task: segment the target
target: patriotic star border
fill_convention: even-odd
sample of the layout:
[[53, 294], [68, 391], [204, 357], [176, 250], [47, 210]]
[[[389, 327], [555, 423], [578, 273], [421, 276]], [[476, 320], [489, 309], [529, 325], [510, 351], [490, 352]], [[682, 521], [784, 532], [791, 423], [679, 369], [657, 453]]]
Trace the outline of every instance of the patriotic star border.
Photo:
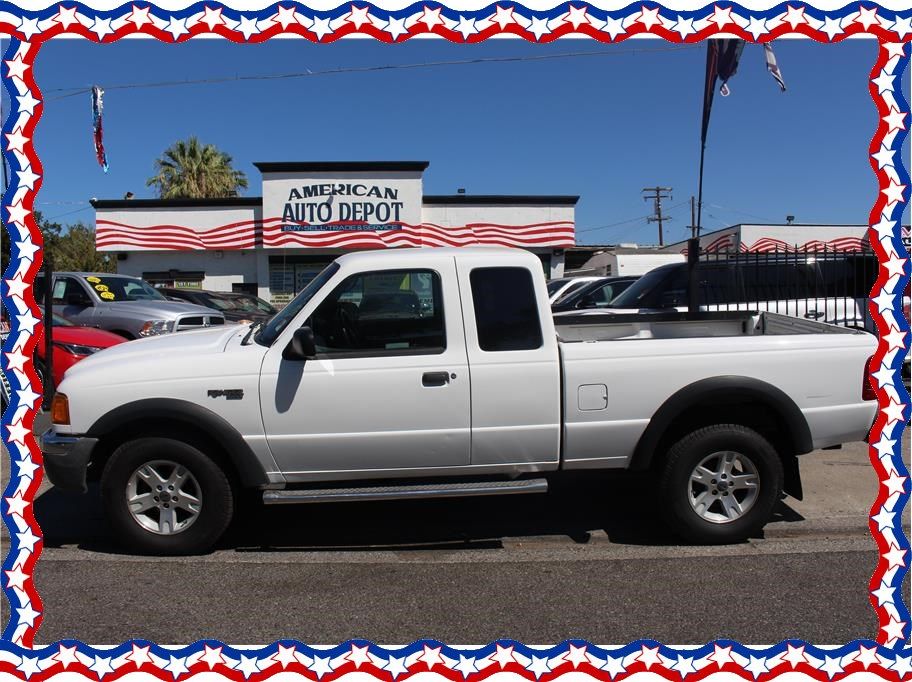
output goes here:
[[149, 2], [131, 2], [109, 10], [97, 10], [81, 2], [60, 2], [38, 11], [26, 11], [9, 2], [0, 2], [0, 31], [31, 43], [70, 33], [97, 42], [110, 43], [127, 35], [144, 34], [166, 42], [181, 42], [200, 35], [221, 36], [237, 42], [259, 43], [279, 35], [295, 35], [323, 44], [355, 34], [391, 43], [402, 42], [417, 36], [437, 36], [459, 43], [478, 43], [494, 36], [512, 36], [543, 44], [570, 35], [584, 36], [603, 42], [620, 42], [632, 37], [648, 35], [679, 43], [693, 43], [721, 33], [754, 42], [767, 42], [786, 35], [802, 35], [821, 42], [837, 42], [856, 35], [870, 35], [883, 42], [905, 41], [912, 33], [912, 9], [890, 10], [874, 2], [854, 2], [828, 12], [802, 2], [783, 2], [764, 10], [750, 9], [733, 2], [716, 2], [695, 10], [671, 10], [653, 2], [636, 2], [616, 10], [606, 10], [585, 2], [564, 2], [548, 10], [533, 10], [512, 1], [495, 2], [477, 10], [452, 9], [437, 2], [416, 2], [402, 9], [388, 10], [369, 2], [346, 2], [330, 10], [316, 10], [296, 1], [279, 2], [259, 11], [242, 11], [221, 3], [204, 1], [176, 10], [164, 10]]
[[[573, 671], [607, 682], [648, 672], [669, 680], [705, 678], [722, 671], [753, 681], [792, 672], [817, 680], [836, 680], [863, 671], [902, 682], [912, 675], [909, 614], [900, 593], [910, 547], [901, 527], [901, 516], [908, 499], [908, 476], [899, 447], [908, 416], [909, 399], [898, 373], [909, 346], [909, 327], [900, 310], [900, 295], [909, 279], [908, 255], [900, 239], [900, 221], [909, 197], [909, 177], [900, 157], [910, 112], [897, 84], [909, 61], [908, 41], [912, 38], [912, 10], [893, 11], [867, 1], [824, 12], [804, 3], [783, 3], [762, 11], [724, 2], [689, 11], [674, 11], [648, 1], [609, 11], [581, 2], [564, 3], [542, 12], [509, 2], [496, 3], [476, 11], [456, 10], [437, 3], [417, 3], [393, 12], [364, 1], [345, 4], [321, 12], [295, 2], [280, 2], [260, 11], [243, 11], [215, 2], [200, 2], [176, 11], [141, 1], [102, 11], [78, 2], [62, 2], [38, 11], [26, 11], [9, 2], [0, 2], [0, 32], [13, 36], [0, 70], [12, 104], [3, 128], [2, 148], [14, 176], [1, 204], [12, 244], [12, 261], [0, 285], [0, 294], [11, 319], [11, 332], [3, 346], [0, 363], [14, 389], [10, 407], [2, 418], [2, 436], [15, 466], [0, 506], [12, 540], [0, 581], [12, 608], [0, 647], [0, 671], [21, 679], [41, 679], [65, 671], [100, 680], [138, 671], [175, 682], [206, 671], [234, 680], [264, 679], [280, 671], [327, 682], [352, 672], [365, 672], [383, 682], [396, 682], [417, 673], [435, 672], [453, 682], [474, 682], [502, 671], [545, 682]], [[41, 262], [41, 236], [31, 212], [43, 171], [31, 142], [43, 105], [31, 69], [43, 41], [68, 32], [96, 42], [112, 42], [128, 35], [144, 34], [166, 42], [181, 42], [199, 35], [216, 35], [238, 42], [261, 42], [283, 33], [325, 43], [358, 33], [385, 42], [402, 42], [418, 35], [434, 35], [456, 42], [480, 42], [498, 34], [546, 43], [574, 33], [606, 43], [649, 34], [673, 42], [696, 42], [721, 33], [760, 43], [786, 35], [801, 35], [823, 42], [836, 42], [858, 34], [876, 37], [881, 46], [871, 74], [870, 92], [881, 118], [870, 151], [880, 190], [870, 216], [871, 241], [883, 266], [872, 294], [872, 311], [881, 336], [873, 364], [880, 410], [871, 435], [870, 456], [881, 483], [869, 524], [880, 555], [869, 589], [879, 623], [877, 641], [858, 641], [830, 650], [792, 639], [766, 649], [721, 640], [698, 648], [673, 648], [645, 639], [615, 649], [573, 640], [545, 650], [506, 640], [467, 650], [425, 640], [402, 648], [384, 648], [357, 639], [327, 650], [287, 640], [256, 649], [235, 649], [220, 642], [202, 641], [179, 649], [141, 641], [126, 642], [114, 648], [95, 648], [72, 640], [32, 649], [43, 606], [30, 578], [43, 543], [30, 506], [41, 480], [41, 454], [31, 433], [37, 405], [39, 385], [30, 359], [42, 326], [30, 287]]]

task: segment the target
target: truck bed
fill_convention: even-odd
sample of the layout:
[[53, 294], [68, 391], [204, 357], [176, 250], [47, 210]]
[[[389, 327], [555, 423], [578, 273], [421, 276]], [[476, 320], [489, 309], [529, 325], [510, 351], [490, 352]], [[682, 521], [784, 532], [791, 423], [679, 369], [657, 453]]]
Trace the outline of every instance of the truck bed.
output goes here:
[[728, 311], [691, 313], [674, 311], [661, 313], [605, 314], [558, 316], [554, 318], [558, 339], [564, 343], [573, 343], [618, 340], [647, 339], [699, 338], [748, 336], [771, 336], [817, 334], [858, 334], [864, 332], [834, 325], [774, 313], [750, 311]]

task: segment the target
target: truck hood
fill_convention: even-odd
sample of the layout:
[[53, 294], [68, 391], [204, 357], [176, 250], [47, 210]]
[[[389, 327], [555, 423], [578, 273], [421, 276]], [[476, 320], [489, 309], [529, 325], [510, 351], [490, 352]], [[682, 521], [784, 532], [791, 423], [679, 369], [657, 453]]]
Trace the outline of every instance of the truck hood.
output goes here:
[[100, 375], [115, 371], [125, 379], [129, 377], [148, 373], [152, 367], [157, 372], [168, 373], [169, 368], [178, 365], [172, 360], [177, 357], [185, 359], [189, 356], [203, 356], [223, 353], [229, 340], [238, 334], [240, 329], [237, 325], [221, 326], [197, 331], [186, 331], [131, 341], [117, 345], [96, 353], [75, 365], [66, 374], [67, 379], [83, 378], [90, 374]]
[[106, 307], [110, 306], [110, 311], [128, 313], [137, 317], [145, 316], [149, 320], [159, 319], [170, 320], [186, 315], [203, 315], [223, 317], [221, 313], [212, 309], [194, 304], [169, 301], [147, 300], [149, 301], [126, 301], [106, 303]]

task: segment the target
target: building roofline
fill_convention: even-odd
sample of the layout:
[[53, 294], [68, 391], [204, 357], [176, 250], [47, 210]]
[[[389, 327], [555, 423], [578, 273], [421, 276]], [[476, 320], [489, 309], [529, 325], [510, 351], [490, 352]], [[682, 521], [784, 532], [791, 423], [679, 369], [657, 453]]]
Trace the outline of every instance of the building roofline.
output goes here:
[[454, 195], [423, 195], [423, 205], [459, 205], [463, 204], [478, 205], [576, 205], [580, 196], [562, 195], [475, 195], [458, 194]]
[[262, 205], [262, 197], [227, 197], [229, 198], [206, 199], [124, 199], [118, 200], [94, 199], [89, 202], [96, 209], [129, 209], [152, 208], [186, 208], [190, 207], [205, 208], [221, 208], [258, 207]]
[[254, 162], [253, 165], [262, 173], [301, 172], [316, 172], [325, 171], [348, 172], [371, 171], [424, 171], [429, 165], [429, 161], [314, 161], [310, 162]]

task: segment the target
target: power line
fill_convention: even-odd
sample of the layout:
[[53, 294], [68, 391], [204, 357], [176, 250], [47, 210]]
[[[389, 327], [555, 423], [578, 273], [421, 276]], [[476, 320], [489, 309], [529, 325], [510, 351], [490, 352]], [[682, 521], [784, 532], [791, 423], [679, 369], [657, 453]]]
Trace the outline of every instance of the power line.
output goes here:
[[[620, 49], [589, 51], [581, 51], [541, 55], [492, 57], [399, 64], [376, 65], [356, 67], [343, 67], [315, 71], [309, 69], [305, 71], [282, 74], [248, 75], [240, 75], [190, 80], [178, 80], [141, 83], [126, 83], [103, 86], [106, 92], [113, 90], [155, 88], [253, 81], [291, 79], [342, 74], [380, 72], [386, 71], [480, 64], [487, 63], [505, 63], [535, 61], [600, 56], [610, 56], [630, 54], [702, 49], [697, 45], [678, 45], [665, 47]], [[44, 93], [68, 93], [49, 98], [45, 101], [54, 101], [89, 93], [91, 86], [45, 89]]]
[[[647, 214], [609, 224], [576, 230], [576, 234], [581, 234], [627, 224], [642, 220], [647, 220], [651, 214]], [[667, 209], [668, 213], [684, 205], [689, 202], [684, 201], [673, 205]]]

